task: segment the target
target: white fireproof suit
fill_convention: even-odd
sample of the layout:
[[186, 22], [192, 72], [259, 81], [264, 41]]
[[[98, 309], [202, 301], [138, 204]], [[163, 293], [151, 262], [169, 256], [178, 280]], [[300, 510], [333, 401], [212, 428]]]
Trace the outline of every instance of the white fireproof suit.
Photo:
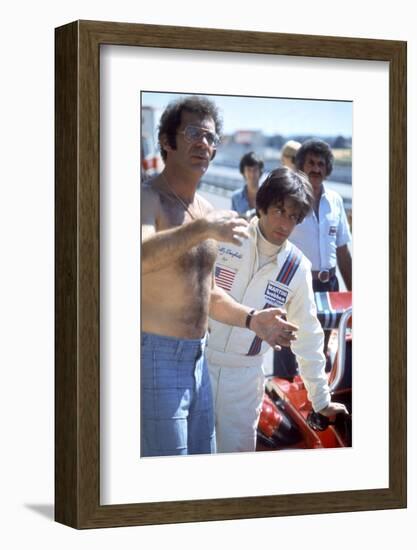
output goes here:
[[[222, 288], [238, 302], [258, 310], [268, 307], [280, 307], [286, 310], [287, 320], [298, 325], [297, 340], [292, 343], [291, 348], [297, 359], [300, 373], [315, 411], [325, 408], [331, 402], [325, 369], [325, 359], [323, 353], [323, 331], [317, 318], [312, 285], [310, 261], [288, 240], [282, 245], [275, 260], [271, 261], [259, 269], [257, 245], [257, 229], [258, 219], [254, 217], [249, 228], [249, 238], [244, 241], [241, 247], [226, 243], [220, 243], [215, 268], [216, 284]], [[254, 451], [256, 442], [256, 430], [263, 398], [264, 376], [262, 367], [263, 357], [268, 348], [253, 332], [245, 328], [234, 327], [209, 319], [210, 334], [208, 342], [207, 357], [213, 393], [216, 428], [217, 452]]]

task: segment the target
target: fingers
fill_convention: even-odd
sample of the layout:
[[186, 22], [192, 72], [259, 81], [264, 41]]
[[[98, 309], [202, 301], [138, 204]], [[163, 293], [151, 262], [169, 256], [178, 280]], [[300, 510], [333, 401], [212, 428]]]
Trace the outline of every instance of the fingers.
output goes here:
[[275, 343], [281, 346], [288, 347], [290, 346], [293, 341], [297, 340], [297, 336], [295, 334], [291, 333], [281, 333], [276, 336]]
[[219, 241], [230, 242], [239, 246], [242, 244], [243, 239], [248, 238], [247, 229], [249, 225], [247, 221], [239, 217], [236, 212], [227, 210], [217, 211], [212, 212], [207, 216], [207, 220], [209, 223], [211, 237]]
[[273, 308], [259, 311], [253, 316], [251, 327], [256, 333], [261, 338], [265, 341], [272, 347], [278, 350], [282, 347], [289, 347], [293, 341], [297, 339], [296, 331], [299, 330], [297, 326], [284, 320], [276, 314], [278, 313], [282, 315], [283, 311], [278, 308]]
[[297, 340], [297, 336], [294, 332], [290, 331], [285, 331], [280, 335], [280, 339], [279, 343], [283, 345], [289, 346], [291, 342]]
[[249, 237], [246, 223], [242, 224], [237, 220], [230, 220], [219, 227], [217, 232], [219, 240], [227, 242], [231, 242], [241, 247], [243, 240]]
[[248, 226], [248, 222], [244, 219], [240, 217], [237, 212], [230, 210], [216, 210], [211, 212], [207, 216], [207, 221], [214, 223], [220, 223], [220, 224], [229, 222], [233, 220], [236, 224], [241, 225]]
[[276, 319], [283, 332], [288, 333], [290, 333], [298, 331], [298, 326], [292, 323], [285, 320], [278, 316], [273, 317]]
[[297, 340], [297, 336], [294, 331], [290, 330], [286, 330], [281, 328], [277, 328], [274, 332], [276, 336], [276, 340], [279, 345], [287, 346], [288, 347], [293, 341]]
[[283, 347], [290, 347], [292, 341], [296, 340], [297, 336], [293, 334], [288, 334], [278, 333], [274, 330], [265, 340], [272, 348], [278, 351]]
[[276, 315], [285, 317], [286, 316], [286, 312], [284, 309], [277, 307], [273, 307], [275, 308], [269, 308], [268, 312], [269, 311], [275, 314]]
[[229, 215], [230, 217], [237, 218], [239, 217], [239, 215], [236, 211], [232, 210], [223, 210], [219, 212], [222, 212]]
[[286, 313], [283, 309], [279, 308], [269, 308], [268, 310], [264, 310], [267, 312], [277, 320], [279, 324], [283, 327], [283, 330], [292, 331], [297, 331], [299, 327], [291, 322], [287, 321], [285, 317]]
[[246, 230], [245, 229], [235, 228], [233, 231], [232, 238], [232, 242], [237, 245], [240, 246], [243, 244], [243, 240], [248, 238], [249, 236]]
[[324, 416], [331, 418], [334, 417], [339, 414], [344, 414], [349, 415], [349, 413], [345, 405], [341, 403], [336, 402], [332, 402], [326, 407], [318, 412]]
[[337, 403], [337, 405], [339, 405], [337, 409], [337, 414], [342, 413], [346, 414], [347, 415], [349, 414], [347, 409], [345, 405], [343, 404]]
[[249, 226], [248, 222], [244, 219], [240, 217], [236, 218], [233, 218], [232, 220], [235, 225], [235, 226], [239, 226], [247, 228]]
[[238, 246], [242, 246], [243, 245], [243, 241], [248, 238], [248, 235], [244, 232], [238, 231], [234, 231], [229, 234], [226, 235], [226, 234], [221, 237], [221, 240], [225, 242], [230, 242]]

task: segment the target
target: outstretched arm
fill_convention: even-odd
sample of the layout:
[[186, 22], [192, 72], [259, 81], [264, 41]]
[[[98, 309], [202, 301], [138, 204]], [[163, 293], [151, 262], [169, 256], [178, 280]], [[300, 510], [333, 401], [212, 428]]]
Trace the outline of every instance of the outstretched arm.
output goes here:
[[[254, 312], [249, 328], [253, 331], [263, 340], [276, 349], [280, 349], [280, 346], [289, 346], [291, 342], [296, 339], [297, 326], [284, 320], [281, 316], [285, 313], [279, 308], [271, 308]], [[211, 294], [209, 315], [215, 320], [232, 326], [245, 327], [248, 314], [252, 309], [247, 306], [241, 305], [220, 288], [213, 282]]]

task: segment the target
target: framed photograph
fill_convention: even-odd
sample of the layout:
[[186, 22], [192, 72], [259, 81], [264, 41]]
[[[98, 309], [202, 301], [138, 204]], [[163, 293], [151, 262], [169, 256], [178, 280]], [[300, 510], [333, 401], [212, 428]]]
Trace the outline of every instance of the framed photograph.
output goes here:
[[[55, 515], [56, 521], [79, 529], [398, 508], [406, 507], [406, 42], [85, 21], [77, 21], [56, 29], [56, 224]], [[349, 130], [340, 122], [340, 147], [349, 150], [350, 185], [344, 197], [353, 213], [353, 288], [355, 345], [352, 354], [352, 442], [345, 445], [271, 452], [208, 454], [144, 457], [141, 451], [141, 264], [141, 182], [162, 161], [151, 157], [146, 140], [159, 122], [159, 113], [174, 97], [199, 95], [220, 105], [230, 150], [247, 152], [247, 140], [264, 140], [268, 125], [262, 114], [274, 122], [267, 141], [276, 152], [282, 134], [294, 139], [299, 131], [293, 126], [284, 131], [286, 114], [291, 111], [293, 118], [311, 119], [311, 128], [303, 132], [327, 136], [326, 118], [335, 120], [343, 106], [348, 110]], [[211, 182], [207, 181], [199, 191], [209, 193]], [[253, 107], [256, 122], [247, 122]], [[215, 139], [213, 132], [202, 138]], [[311, 103], [311, 112], [302, 110]], [[231, 123], [234, 108], [236, 121]]]

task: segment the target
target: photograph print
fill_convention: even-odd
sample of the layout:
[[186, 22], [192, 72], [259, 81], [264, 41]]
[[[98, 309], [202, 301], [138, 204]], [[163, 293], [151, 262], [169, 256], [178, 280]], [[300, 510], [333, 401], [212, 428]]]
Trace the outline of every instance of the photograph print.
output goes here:
[[269, 97], [252, 97], [141, 91], [140, 181], [141, 191], [141, 263], [140, 458], [183, 455], [352, 447], [352, 102], [346, 101]]

